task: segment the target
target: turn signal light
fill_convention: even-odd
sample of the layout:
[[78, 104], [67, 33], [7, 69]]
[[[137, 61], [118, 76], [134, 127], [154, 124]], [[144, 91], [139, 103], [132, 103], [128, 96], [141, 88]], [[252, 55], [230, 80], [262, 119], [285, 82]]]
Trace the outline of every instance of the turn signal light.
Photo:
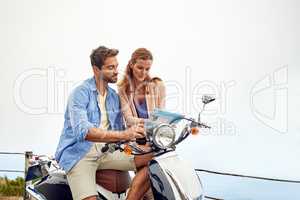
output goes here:
[[127, 144], [124, 148], [124, 153], [129, 156], [130, 155], [132, 154], [132, 150], [130, 146]]
[[192, 127], [191, 130], [191, 134], [193, 135], [197, 135], [199, 132], [199, 128], [197, 127]]

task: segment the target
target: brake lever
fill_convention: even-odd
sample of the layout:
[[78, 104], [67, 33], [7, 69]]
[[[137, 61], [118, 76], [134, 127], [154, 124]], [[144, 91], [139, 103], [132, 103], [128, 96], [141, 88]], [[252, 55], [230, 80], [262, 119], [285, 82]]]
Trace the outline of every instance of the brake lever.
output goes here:
[[198, 122], [196, 121], [192, 118], [183, 118], [189, 121], [191, 121], [192, 125], [191, 123], [192, 127], [198, 126], [196, 127], [203, 128], [209, 128], [210, 130], [211, 127], [201, 122]]
[[211, 129], [211, 126], [209, 126], [203, 123], [200, 123], [199, 127], [200, 125], [200, 129], [201, 127]]
[[192, 121], [191, 127], [207, 128], [209, 128], [210, 130], [211, 126], [209, 126], [204, 123], [200, 122]]

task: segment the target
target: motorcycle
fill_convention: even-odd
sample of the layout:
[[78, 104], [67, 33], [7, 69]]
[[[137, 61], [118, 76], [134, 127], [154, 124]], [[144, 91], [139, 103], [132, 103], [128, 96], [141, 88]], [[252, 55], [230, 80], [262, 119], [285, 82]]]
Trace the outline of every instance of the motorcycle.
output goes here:
[[[102, 149], [103, 153], [111, 151], [123, 151], [127, 154], [137, 155], [153, 154], [153, 159], [148, 163], [149, 176], [154, 200], [202, 200], [205, 198], [201, 181], [195, 171], [187, 162], [180, 159], [176, 153], [176, 146], [186, 139], [190, 135], [198, 134], [199, 128], [211, 128], [200, 120], [201, 114], [207, 104], [215, 100], [215, 98], [208, 96], [202, 96], [203, 108], [198, 116], [198, 120], [193, 119], [181, 114], [155, 109], [148, 120], [145, 123], [146, 136], [143, 140], [129, 141], [122, 141], [114, 143], [106, 143]], [[38, 200], [72, 200], [72, 195], [67, 180], [65, 172], [61, 170], [55, 160], [46, 156], [35, 156], [32, 160], [25, 179], [26, 183], [26, 191], [31, 199]], [[131, 178], [128, 172], [113, 170], [97, 170], [96, 175], [97, 191], [99, 200], [125, 200], [130, 183]], [[146, 150], [140, 146], [147, 143], [149, 148]], [[182, 130], [179, 130], [179, 124], [184, 122]]]

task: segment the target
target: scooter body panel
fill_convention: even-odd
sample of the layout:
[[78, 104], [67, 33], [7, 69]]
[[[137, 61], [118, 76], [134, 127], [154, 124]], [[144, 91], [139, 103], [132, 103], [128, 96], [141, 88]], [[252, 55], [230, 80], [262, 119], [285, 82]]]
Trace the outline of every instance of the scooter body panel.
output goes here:
[[[72, 196], [70, 188], [67, 181], [66, 176], [63, 172], [58, 172], [60, 173], [53, 173], [50, 175], [46, 177], [38, 183], [31, 185], [27, 186], [26, 190], [28, 191], [32, 198], [32, 199], [39, 200], [72, 200]], [[125, 200], [126, 198], [126, 194], [124, 193], [119, 194], [110, 192], [103, 187], [99, 185], [97, 185], [97, 191], [99, 195], [98, 199], [101, 200]]]
[[45, 198], [45, 199], [50, 200], [64, 199], [65, 200], [72, 200], [72, 196], [70, 188], [68, 184], [65, 176], [60, 174], [52, 174], [54, 175], [50, 175], [44, 180], [34, 186], [35, 192], [39, 194]]
[[149, 172], [152, 190], [154, 195], [155, 199], [170, 200], [184, 199], [193, 200], [199, 200], [203, 199], [203, 192], [202, 185], [196, 173], [192, 167], [187, 163], [180, 159], [175, 152], [169, 152], [152, 160], [149, 165]]

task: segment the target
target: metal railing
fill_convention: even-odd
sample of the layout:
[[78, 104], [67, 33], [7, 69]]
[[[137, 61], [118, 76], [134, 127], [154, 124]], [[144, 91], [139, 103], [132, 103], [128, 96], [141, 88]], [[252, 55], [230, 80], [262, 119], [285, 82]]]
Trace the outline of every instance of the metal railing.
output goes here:
[[285, 179], [269, 178], [265, 177], [253, 176], [237, 174], [221, 172], [214, 171], [202, 169], [194, 169], [199, 172], [204, 172], [208, 173], [221, 175], [228, 176], [232, 176], [245, 178], [249, 178], [263, 180], [274, 181], [281, 182], [294, 183], [298, 183], [299, 185], [300, 181], [298, 180], [291, 180]]

